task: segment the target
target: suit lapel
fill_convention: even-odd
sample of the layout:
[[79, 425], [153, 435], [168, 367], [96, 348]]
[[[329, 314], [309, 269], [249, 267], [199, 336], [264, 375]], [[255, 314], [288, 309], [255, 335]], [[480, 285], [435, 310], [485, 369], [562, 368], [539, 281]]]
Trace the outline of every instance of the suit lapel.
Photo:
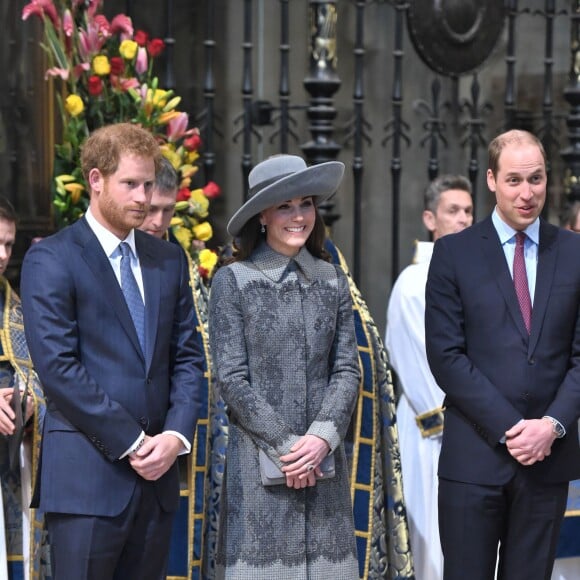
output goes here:
[[531, 336], [530, 334], [529, 353], [533, 352], [538, 340], [543, 323], [554, 277], [557, 258], [557, 246], [556, 242], [557, 238], [558, 228], [540, 220], [540, 233], [538, 253], [538, 260], [532, 313]]
[[525, 339], [528, 340], [529, 336], [523, 320], [513, 282], [502, 246], [490, 216], [481, 222], [482, 232], [482, 247], [493, 278], [496, 282], [505, 301], [509, 312], [515, 324]]
[[95, 276], [94, 284], [102, 288], [102, 293], [107, 299], [138, 353], [143, 356], [136, 331], [122, 291], [108, 258], [97, 238], [83, 218], [78, 223], [79, 240], [82, 247], [81, 255]]
[[141, 234], [135, 231], [136, 245], [140, 263], [144, 287], [145, 301], [146, 325], [146, 368], [149, 369], [152, 361], [156, 341], [159, 316], [160, 297], [161, 275], [159, 266], [156, 262], [155, 257], [148, 239], [144, 237], [150, 234]]

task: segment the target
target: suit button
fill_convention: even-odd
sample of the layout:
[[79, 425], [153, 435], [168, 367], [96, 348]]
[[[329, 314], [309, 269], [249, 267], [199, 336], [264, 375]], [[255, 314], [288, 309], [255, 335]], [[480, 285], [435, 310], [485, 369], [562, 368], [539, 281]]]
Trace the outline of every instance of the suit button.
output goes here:
[[529, 401], [530, 396], [528, 392], [523, 392], [525, 393], [521, 393], [523, 394], [521, 395], [523, 399], [527, 401], [528, 399]]
[[152, 379], [148, 377], [146, 381], [146, 384], [149, 385], [152, 383]]
[[534, 365], [536, 364], [535, 358], [531, 357], [533, 358], [528, 359], [528, 363], [533, 366]]

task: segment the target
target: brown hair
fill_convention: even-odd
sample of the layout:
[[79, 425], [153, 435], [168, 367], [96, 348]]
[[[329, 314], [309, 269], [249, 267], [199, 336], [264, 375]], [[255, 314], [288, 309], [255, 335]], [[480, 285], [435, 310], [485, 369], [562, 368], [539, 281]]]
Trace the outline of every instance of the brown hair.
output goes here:
[[13, 206], [7, 198], [0, 196], [0, 218], [11, 223], [18, 224], [18, 218], [15, 210]]
[[547, 160], [545, 150], [540, 140], [530, 132], [522, 130], [510, 130], [499, 135], [490, 142], [488, 149], [488, 167], [491, 171], [495, 179], [499, 169], [499, 159], [502, 152], [505, 147], [512, 144], [520, 145], [527, 144], [536, 145], [539, 149], [543, 157], [545, 164]]
[[[249, 219], [240, 231], [240, 235], [236, 238], [233, 244], [234, 252], [232, 258], [226, 260], [226, 263], [245, 260], [248, 259], [265, 235], [261, 233], [261, 227], [259, 214]], [[326, 228], [322, 217], [315, 205], [315, 212], [316, 216], [313, 230], [307, 240], [305, 246], [310, 253], [316, 257], [327, 261], [331, 261], [330, 255], [324, 248], [324, 244], [326, 237]]]
[[96, 167], [104, 177], [112, 175], [117, 169], [122, 154], [129, 154], [145, 158], [154, 158], [156, 172], [159, 170], [161, 155], [157, 142], [151, 133], [137, 125], [129, 123], [119, 123], [102, 127], [94, 131], [84, 143], [81, 150], [81, 168], [86, 181], [88, 182], [90, 171]]

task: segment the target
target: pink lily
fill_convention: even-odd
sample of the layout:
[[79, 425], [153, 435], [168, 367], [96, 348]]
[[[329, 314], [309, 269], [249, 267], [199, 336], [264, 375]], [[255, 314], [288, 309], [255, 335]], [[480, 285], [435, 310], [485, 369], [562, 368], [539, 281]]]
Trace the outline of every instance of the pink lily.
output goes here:
[[75, 66], [73, 70], [74, 78], [78, 79], [82, 76], [83, 72], [91, 70], [90, 69], [90, 64], [89, 62], [85, 62], [75, 65]]
[[92, 19], [100, 7], [102, 0], [89, 0], [89, 4], [87, 12], [88, 13], [88, 17]]
[[111, 36], [112, 31], [111, 26], [109, 22], [105, 16], [101, 14], [99, 14], [94, 17], [93, 22], [97, 29], [99, 37], [105, 39]]
[[68, 38], [72, 37], [74, 29], [74, 23], [71, 11], [67, 8], [64, 13], [63, 20], [63, 30], [66, 37]]
[[45, 80], [51, 77], [59, 77], [64, 80], [68, 80], [69, 76], [69, 71], [70, 70], [56, 67], [52, 67], [47, 69], [45, 73]]
[[96, 53], [100, 50], [106, 39], [107, 38], [99, 34], [98, 24], [92, 22], [87, 26], [87, 30], [80, 28], [79, 31], [79, 54], [83, 60], [90, 60], [90, 56]]
[[123, 40], [128, 39], [132, 39], [134, 30], [131, 18], [123, 14], [117, 14], [111, 22], [111, 32], [114, 34], [119, 34], [122, 41]]
[[139, 47], [135, 63], [135, 69], [138, 74], [143, 74], [147, 71], [148, 67], [148, 62], [147, 51], [145, 47]]
[[139, 87], [139, 83], [137, 79], [135, 78], [132, 78], [128, 79], [121, 79], [120, 83], [121, 85], [121, 90], [126, 91], [131, 88], [135, 89]]
[[22, 9], [22, 20], [27, 20], [30, 15], [35, 15], [42, 18], [46, 15], [51, 21], [55, 29], [60, 29], [60, 23], [56, 8], [51, 0], [33, 0]]
[[169, 121], [167, 128], [167, 137], [170, 142], [175, 142], [185, 134], [189, 121], [188, 114], [184, 112], [180, 112], [177, 116]]

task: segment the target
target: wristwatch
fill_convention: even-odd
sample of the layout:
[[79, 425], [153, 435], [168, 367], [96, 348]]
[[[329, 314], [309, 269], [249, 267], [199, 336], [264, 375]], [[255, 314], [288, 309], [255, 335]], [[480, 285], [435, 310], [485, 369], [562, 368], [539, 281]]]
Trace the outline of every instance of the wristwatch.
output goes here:
[[564, 428], [561, 423], [554, 418], [550, 416], [543, 416], [542, 419], [547, 419], [552, 423], [553, 431], [557, 439], [563, 438], [565, 434], [566, 433]]

